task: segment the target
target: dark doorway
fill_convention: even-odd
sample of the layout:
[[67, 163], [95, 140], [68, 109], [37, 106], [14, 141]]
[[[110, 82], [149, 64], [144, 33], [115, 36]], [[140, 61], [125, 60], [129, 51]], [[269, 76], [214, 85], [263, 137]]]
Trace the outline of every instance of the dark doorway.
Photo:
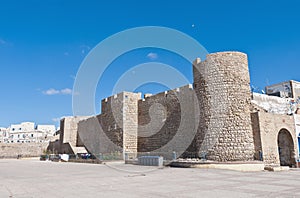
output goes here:
[[279, 132], [278, 137], [278, 147], [280, 163], [281, 166], [289, 166], [291, 167], [296, 165], [295, 159], [294, 146], [293, 140], [291, 135], [289, 131], [285, 129], [281, 129]]

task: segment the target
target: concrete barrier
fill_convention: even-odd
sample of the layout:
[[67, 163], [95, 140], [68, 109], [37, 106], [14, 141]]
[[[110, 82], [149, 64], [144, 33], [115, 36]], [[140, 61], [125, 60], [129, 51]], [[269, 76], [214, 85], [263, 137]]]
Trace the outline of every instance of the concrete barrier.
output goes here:
[[138, 163], [139, 165], [150, 166], [163, 166], [163, 157], [159, 156], [142, 156], [138, 158]]

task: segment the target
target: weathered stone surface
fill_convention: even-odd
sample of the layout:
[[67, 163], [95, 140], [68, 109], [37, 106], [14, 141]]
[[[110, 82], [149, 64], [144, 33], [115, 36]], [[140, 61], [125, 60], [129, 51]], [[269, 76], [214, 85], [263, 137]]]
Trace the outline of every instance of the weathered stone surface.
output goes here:
[[[79, 135], [78, 134], [78, 125], [79, 121], [83, 120], [88, 118], [88, 116], [75, 116], [73, 117], [66, 117], [61, 120], [60, 125], [60, 137], [59, 139], [60, 143], [59, 148], [57, 148], [55, 149], [59, 151], [59, 153], [65, 153], [76, 154], [76, 147], [80, 147], [84, 148], [84, 145], [81, 140]], [[85, 152], [87, 151], [82, 151]]]
[[[254, 131], [254, 135], [255, 149], [256, 153], [255, 155], [257, 159], [259, 156], [259, 151], [261, 151], [263, 160], [266, 165], [279, 166], [280, 162], [279, 148], [283, 149], [282, 150], [282, 156], [289, 157], [289, 159], [284, 159], [288, 161], [288, 165], [293, 166], [295, 165], [295, 159], [298, 154], [297, 149], [297, 140], [295, 130], [295, 126], [293, 116], [268, 113], [262, 111], [258, 111], [260, 112], [252, 113], [252, 124]], [[287, 132], [291, 138], [290, 142], [287, 143], [285, 139], [283, 139], [283, 146], [281, 141], [277, 141], [283, 138], [278, 135], [282, 131]]]
[[[60, 148], [66, 152], [84, 145], [92, 154], [119, 153], [124, 157], [135, 158], [138, 152], [141, 156], [151, 151], [151, 155], [161, 155], [168, 159], [172, 159], [175, 151], [176, 157], [189, 158], [199, 157], [221, 162], [263, 160], [266, 165], [273, 165], [286, 164], [293, 167], [298, 154], [295, 130], [299, 128], [297, 124], [297, 115], [292, 116], [267, 113], [261, 106], [266, 107], [265, 103], [270, 106], [275, 103], [281, 104], [284, 99], [275, 98], [267, 102], [269, 96], [255, 94], [251, 97], [258, 100], [251, 104], [250, 83], [247, 55], [240, 52], [222, 52], [208, 55], [206, 60], [202, 62], [198, 58], [193, 64], [194, 84], [185, 86], [154, 95], [146, 94], [143, 100], [140, 93], [123, 92], [102, 100], [102, 114], [88, 118], [67, 118], [62, 120], [61, 127]], [[273, 111], [278, 113], [287, 111]]]
[[250, 104], [251, 98], [249, 85], [250, 81], [248, 66], [247, 55], [239, 52], [223, 52], [208, 55], [206, 60], [202, 62], [194, 62], [194, 86], [198, 97], [200, 108], [200, 122], [198, 131], [197, 144], [200, 156], [206, 156], [207, 159], [218, 161], [246, 161], [254, 159], [254, 149], [253, 136], [251, 127], [250, 110]]
[[100, 154], [119, 153], [123, 154], [128, 153], [130, 158], [136, 157], [137, 150], [138, 116], [138, 101], [141, 97], [141, 93], [122, 92], [122, 93], [116, 95], [103, 100], [102, 101], [102, 114], [79, 122], [79, 133], [83, 143], [84, 143], [89, 151], [90, 152], [97, 155]]
[[186, 85], [186, 86], [151, 96], [139, 101], [139, 114], [138, 119], [139, 123], [138, 134], [138, 152], [151, 152], [151, 154], [155, 154], [163, 156], [168, 159], [172, 159], [172, 153], [175, 151], [179, 156], [184, 153], [191, 144], [196, 134], [199, 120], [198, 117], [197, 99], [194, 91], [192, 85]]
[[44, 151], [46, 151], [48, 144], [47, 142], [42, 142], [44, 143], [0, 143], [1, 152], [0, 154], [0, 158], [16, 158], [19, 156], [17, 155], [24, 157], [38, 157], [43, 154]]

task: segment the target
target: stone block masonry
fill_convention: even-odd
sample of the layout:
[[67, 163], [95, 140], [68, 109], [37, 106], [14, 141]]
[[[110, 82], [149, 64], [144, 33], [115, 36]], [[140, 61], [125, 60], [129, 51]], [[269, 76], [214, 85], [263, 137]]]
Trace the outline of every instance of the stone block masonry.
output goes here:
[[198, 59], [194, 62], [194, 88], [199, 101], [200, 111], [200, 120], [197, 138], [197, 147], [200, 156], [216, 161], [248, 161], [254, 159], [254, 150], [253, 135], [251, 126], [250, 109], [251, 98], [250, 91], [250, 79], [248, 69], [247, 55], [239, 52], [222, 52], [208, 55], [206, 60], [202, 62]]
[[96, 154], [103, 154], [114, 153], [118, 152], [123, 154], [127, 153], [131, 159], [132, 158], [136, 157], [137, 151], [138, 122], [138, 102], [141, 98], [141, 93], [121, 92], [123, 93], [118, 94], [102, 100], [102, 114], [90, 118], [79, 123], [79, 133], [81, 138], [89, 152]]
[[[263, 160], [266, 165], [272, 165], [272, 166], [281, 164], [280, 162], [288, 161], [287, 165], [294, 166], [296, 161], [295, 156], [298, 156], [297, 151], [297, 139], [295, 131], [295, 126], [293, 116], [268, 113], [263, 111], [259, 111], [251, 114], [253, 122], [252, 123], [254, 131], [254, 136], [256, 152], [256, 156], [258, 156], [258, 152], [261, 151]], [[281, 131], [286, 132], [292, 138], [287, 144], [289, 145], [282, 146], [280, 142], [281, 136]], [[282, 153], [285, 159], [280, 159], [280, 151]], [[284, 141], [287, 138], [283, 138]], [[282, 152], [288, 152], [286, 153]]]
[[192, 85], [186, 85], [186, 86], [147, 97], [144, 100], [140, 100], [138, 104], [138, 121], [139, 125], [138, 130], [138, 152], [144, 153], [149, 152], [153, 154], [161, 155], [171, 160], [173, 151], [177, 152], [180, 155], [189, 147], [193, 140], [197, 130], [196, 126], [199, 120], [196, 117], [196, 113], [197, 108], [195, 108], [196, 97]]
[[18, 155], [22, 157], [38, 157], [44, 153], [44, 150], [45, 152], [47, 148], [49, 143], [48, 142], [45, 142], [41, 143], [0, 143], [1, 152], [0, 154], [0, 158], [16, 158], [19, 156]]
[[[60, 139], [59, 137], [60, 144], [59, 148], [55, 148], [61, 153], [67, 153], [76, 154], [77, 152], [77, 148], [82, 147], [83, 149], [84, 145], [82, 142], [78, 133], [78, 124], [80, 121], [88, 118], [88, 116], [76, 116], [74, 117], [67, 117], [63, 118], [60, 122]], [[79, 151], [82, 152], [87, 152], [85, 151]]]
[[137, 152], [138, 148], [137, 141], [138, 143], [138, 102], [141, 98], [141, 93], [135, 93], [123, 92], [123, 96], [124, 100], [123, 105], [124, 103], [123, 110], [123, 131], [126, 133], [123, 133], [123, 151], [124, 153], [128, 153], [130, 158], [132, 157], [136, 157]]
[[[84, 118], [67, 118], [62, 120], [60, 142], [70, 147], [60, 147], [74, 150], [74, 146], [83, 146], [91, 153], [96, 155], [114, 153], [120, 154], [120, 158], [135, 158], [142, 155], [157, 155], [162, 156], [166, 159], [171, 159], [175, 156], [182, 158], [202, 158], [219, 162], [233, 162], [263, 160], [266, 165], [283, 165], [294, 166], [298, 155], [297, 148], [297, 139], [295, 131], [297, 127], [292, 116], [267, 113], [258, 106], [263, 102], [255, 101], [251, 102], [250, 82], [247, 55], [240, 52], [221, 52], [207, 55], [206, 60], [202, 61], [198, 58], [193, 62], [193, 72], [194, 80], [193, 85], [188, 85], [154, 95], [148, 94], [142, 99], [140, 93], [123, 92], [102, 100], [102, 111], [100, 115]], [[252, 95], [254, 100], [258, 96]], [[267, 101], [269, 97], [263, 96]], [[269, 103], [274, 105], [274, 101]], [[276, 97], [274, 100], [279, 101]]]

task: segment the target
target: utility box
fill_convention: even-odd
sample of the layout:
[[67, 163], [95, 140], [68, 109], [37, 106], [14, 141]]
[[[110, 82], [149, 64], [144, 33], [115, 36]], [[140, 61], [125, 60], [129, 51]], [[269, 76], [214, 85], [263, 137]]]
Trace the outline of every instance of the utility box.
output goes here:
[[163, 166], [163, 157], [161, 156], [142, 156], [138, 158], [139, 165], [150, 166]]

